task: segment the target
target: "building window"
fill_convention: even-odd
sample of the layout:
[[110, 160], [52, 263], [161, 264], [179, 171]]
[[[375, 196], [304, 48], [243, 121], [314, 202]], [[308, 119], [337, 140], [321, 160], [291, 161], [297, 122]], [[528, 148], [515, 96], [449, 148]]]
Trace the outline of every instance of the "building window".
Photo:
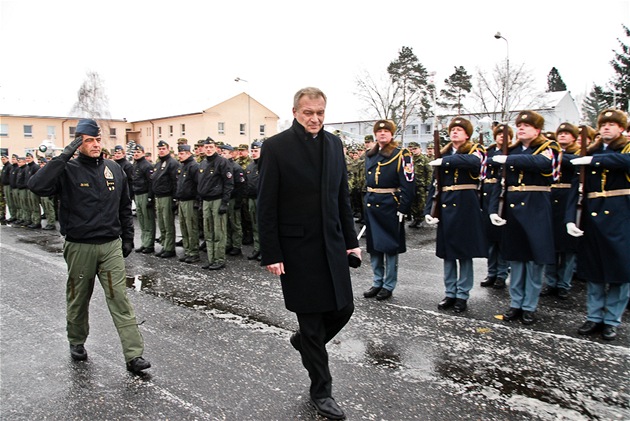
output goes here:
[[69, 134], [70, 136], [74, 136], [76, 131], [76, 126], [70, 126], [69, 129]]
[[47, 133], [48, 139], [54, 139], [55, 137], [56, 131], [56, 127], [54, 126], [47, 126]]
[[169, 136], [172, 137], [173, 135], [173, 125], [169, 125]]
[[33, 136], [32, 129], [32, 125], [24, 125], [24, 137], [28, 138], [32, 138]]
[[0, 136], [5, 137], [9, 136], [8, 135], [8, 124], [0, 124]]
[[265, 136], [265, 125], [260, 125], [259, 128], [259, 135], [261, 136]]
[[225, 123], [223, 122], [219, 122], [218, 125], [218, 133], [221, 134], [225, 134]]
[[110, 128], [110, 138], [115, 138], [117, 136], [116, 129], [117, 128]]
[[418, 126], [416, 125], [412, 125], [410, 126], [411, 132], [411, 134], [414, 135], [418, 135]]
[[149, 138], [152, 134], [151, 131], [151, 127], [147, 127], [146, 130], [146, 134]]
[[431, 134], [431, 125], [429, 124], [422, 124], [422, 134]]
[[161, 137], [162, 135], [162, 130], [161, 126], [158, 126], [158, 137]]
[[240, 135], [245, 135], [246, 129], [246, 124], [242, 123], [239, 126], [239, 131]]
[[181, 124], [180, 126], [181, 130], [181, 135], [184, 136], [185, 134], [186, 129], [185, 124]]

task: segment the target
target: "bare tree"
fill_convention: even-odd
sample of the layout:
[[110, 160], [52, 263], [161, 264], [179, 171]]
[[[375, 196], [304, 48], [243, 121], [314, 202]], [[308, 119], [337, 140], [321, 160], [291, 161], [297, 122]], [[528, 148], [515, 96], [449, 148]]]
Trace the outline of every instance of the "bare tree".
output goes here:
[[509, 121], [512, 113], [525, 109], [539, 108], [543, 105], [544, 92], [535, 88], [535, 81], [531, 71], [522, 64], [510, 67], [509, 79], [507, 71], [507, 62], [495, 65], [491, 73], [478, 69], [476, 79], [472, 93], [472, 98], [476, 101], [481, 114], [492, 115], [495, 120]]
[[396, 100], [399, 88], [391, 83], [388, 75], [383, 74], [379, 81], [375, 81], [371, 74], [365, 71], [362, 76], [356, 78], [357, 91], [354, 94], [366, 104], [365, 112], [373, 119], [384, 118], [389, 118], [395, 114], [396, 107]]
[[104, 83], [97, 72], [91, 71], [86, 72], [86, 78], [83, 82], [77, 93], [77, 100], [71, 109], [70, 114], [77, 117], [86, 118], [91, 118], [97, 120], [103, 129], [109, 128], [109, 124], [107, 120], [111, 118], [109, 110], [109, 101], [105, 91]]

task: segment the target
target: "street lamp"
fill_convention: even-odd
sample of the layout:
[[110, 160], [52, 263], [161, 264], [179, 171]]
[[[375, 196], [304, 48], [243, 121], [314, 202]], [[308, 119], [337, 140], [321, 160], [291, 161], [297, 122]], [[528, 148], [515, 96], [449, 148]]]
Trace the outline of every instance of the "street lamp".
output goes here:
[[[248, 114], [247, 133], [248, 133], [247, 137], [248, 137], [247, 141], [248, 145], [251, 144], [251, 121], [250, 100], [250, 96], [251, 95], [247, 94], [248, 98]], [[243, 79], [239, 77], [237, 77], [233, 80], [236, 82], [244, 82], [248, 83], [248, 81]]]
[[503, 120], [505, 121], [509, 120], [509, 116], [508, 107], [509, 107], [508, 98], [510, 78], [509, 57], [509, 44], [507, 39], [503, 36], [498, 31], [494, 36], [495, 39], [503, 39], [506, 43], [506, 78], [504, 98], [505, 100], [505, 113], [507, 118]]

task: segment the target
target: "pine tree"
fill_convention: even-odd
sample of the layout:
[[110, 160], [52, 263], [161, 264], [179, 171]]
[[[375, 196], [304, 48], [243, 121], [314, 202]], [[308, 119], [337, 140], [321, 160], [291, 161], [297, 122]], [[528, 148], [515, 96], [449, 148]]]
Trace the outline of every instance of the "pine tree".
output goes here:
[[566, 91], [567, 88], [560, 75], [558, 70], [554, 66], [549, 73], [547, 77], [547, 92], [551, 92]]
[[[618, 39], [621, 49], [620, 51], [614, 51], [615, 55], [613, 60], [610, 62], [616, 74], [610, 83], [614, 89], [616, 106], [621, 109], [627, 112], [629, 111], [630, 94], [630, 45], [622, 43], [621, 39]], [[626, 37], [630, 37], [630, 30], [627, 26], [622, 25]]]
[[584, 100], [582, 106], [582, 117], [587, 123], [593, 127], [597, 127], [597, 120], [598, 116], [603, 110], [612, 106], [612, 96], [610, 92], [606, 92], [601, 86], [593, 85], [593, 89]]
[[456, 110], [458, 114], [461, 114], [463, 109], [463, 100], [467, 94], [471, 92], [472, 86], [471, 80], [473, 75], [469, 75], [463, 66], [455, 66], [455, 72], [443, 81], [447, 86], [439, 92], [442, 100], [437, 103], [441, 107], [449, 109]]

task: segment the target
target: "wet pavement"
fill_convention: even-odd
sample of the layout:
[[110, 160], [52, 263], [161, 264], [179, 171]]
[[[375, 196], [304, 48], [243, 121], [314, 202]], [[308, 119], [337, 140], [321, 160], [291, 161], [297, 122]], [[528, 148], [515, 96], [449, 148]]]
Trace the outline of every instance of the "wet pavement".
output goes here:
[[[90, 358], [85, 362], [71, 362], [65, 335], [65, 263], [61, 254], [62, 240], [58, 233], [5, 226], [0, 227], [0, 419], [100, 419], [273, 420], [320, 419], [308, 402], [308, 377], [287, 338], [297, 325], [294, 315], [285, 309], [278, 279], [244, 257], [228, 257], [227, 268], [214, 272], [200, 269], [206, 261], [193, 265], [134, 252], [126, 259], [129, 291], [146, 344], [145, 356], [154, 364], [145, 377], [127, 374], [116, 332], [106, 309], [101, 288], [96, 287], [90, 311], [91, 333], [86, 345]], [[335, 397], [351, 420], [630, 420], [630, 313], [626, 312], [618, 340], [608, 343], [597, 336], [583, 337], [575, 332], [585, 318], [584, 282], [576, 281], [569, 300], [541, 297], [536, 325], [527, 327], [518, 322], [503, 322], [496, 317], [509, 307], [509, 291], [482, 288], [478, 285], [485, 275], [485, 259], [475, 260], [475, 284], [465, 314], [437, 310], [436, 304], [443, 296], [442, 261], [434, 256], [434, 229], [422, 228], [408, 232], [408, 252], [400, 256], [399, 283], [390, 301], [365, 300], [361, 293], [371, 285], [371, 271], [366, 261], [359, 269], [351, 269], [357, 308], [348, 326], [328, 345]], [[252, 246], [243, 246], [244, 256], [249, 254]]]

